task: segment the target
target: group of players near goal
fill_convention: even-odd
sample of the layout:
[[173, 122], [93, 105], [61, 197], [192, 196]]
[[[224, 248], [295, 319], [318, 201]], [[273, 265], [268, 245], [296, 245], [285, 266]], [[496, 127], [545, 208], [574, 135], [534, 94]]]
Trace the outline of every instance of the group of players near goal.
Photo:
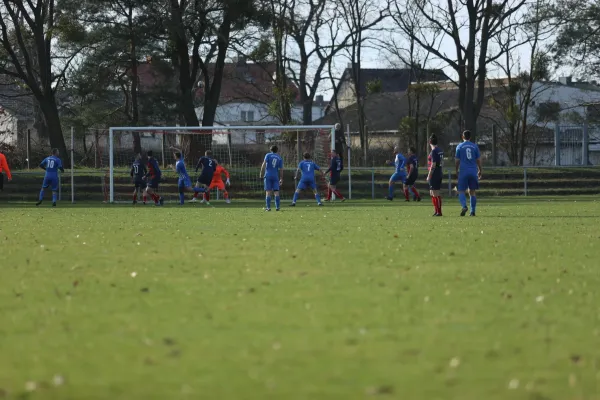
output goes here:
[[[175, 168], [178, 178], [179, 204], [184, 205], [186, 192], [194, 193], [191, 201], [196, 201], [201, 192], [203, 196], [202, 203], [210, 204], [210, 190], [217, 189], [223, 191], [226, 202], [230, 202], [226, 187], [230, 186], [230, 173], [212, 157], [212, 152], [208, 149], [196, 165], [195, 171], [202, 170], [194, 187], [186, 168], [181, 150], [173, 148], [173, 154], [176, 161]], [[456, 147], [455, 161], [456, 173], [458, 177], [457, 188], [459, 200], [462, 208], [460, 216], [464, 216], [469, 210], [466, 200], [467, 190], [470, 198], [470, 215], [475, 217], [477, 203], [476, 192], [479, 188], [482, 171], [479, 147], [471, 141], [471, 132], [467, 130], [462, 133], [463, 142]], [[346, 200], [336, 187], [344, 166], [338, 150], [333, 150], [328, 171], [324, 171], [312, 160], [310, 153], [305, 153], [297, 168], [295, 178], [298, 183], [290, 206], [295, 206], [300, 192], [309, 189], [313, 192], [318, 205], [323, 206], [316, 184], [315, 170], [323, 176], [330, 174], [326, 201], [330, 201], [333, 194], [342, 201]], [[134, 183], [133, 204], [136, 204], [141, 195], [144, 205], [149, 195], [157, 206], [163, 205], [163, 198], [156, 193], [162, 178], [162, 173], [152, 151], [147, 151], [147, 165], [142, 164], [142, 158], [139, 153], [131, 166], [130, 175]], [[393, 200], [395, 184], [402, 183], [405, 199], [409, 201], [409, 189], [413, 193], [415, 200], [420, 201], [420, 196], [415, 186], [418, 175], [418, 162], [415, 149], [411, 147], [407, 161], [397, 145], [394, 149], [395, 159], [387, 163], [395, 166], [395, 172], [390, 178], [388, 200]], [[280, 210], [280, 187], [283, 183], [283, 160], [278, 153], [278, 146], [272, 146], [269, 153], [265, 155], [260, 172], [260, 179], [264, 179], [265, 201], [265, 211], [271, 211], [271, 203], [274, 198], [276, 212]], [[438, 146], [438, 138], [433, 134], [429, 139], [428, 172], [427, 179], [434, 208], [434, 217], [442, 217], [442, 198], [440, 193], [443, 179], [443, 152]], [[46, 171], [37, 206], [43, 202], [45, 188], [52, 187], [52, 205], [56, 206], [58, 183], [58, 170], [64, 171], [57, 149], [53, 149], [51, 155], [43, 160], [40, 167]], [[226, 175], [226, 183], [222, 179], [222, 174]]]

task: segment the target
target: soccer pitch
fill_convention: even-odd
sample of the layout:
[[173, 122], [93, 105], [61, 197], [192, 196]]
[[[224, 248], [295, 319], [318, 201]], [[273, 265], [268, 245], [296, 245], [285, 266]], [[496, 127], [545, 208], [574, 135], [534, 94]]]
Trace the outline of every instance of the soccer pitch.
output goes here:
[[300, 201], [296, 207], [265, 213], [261, 203], [243, 203], [154, 207], [71, 205], [60, 203], [58, 208], [13, 203], [0, 207], [0, 235], [2, 254], [0, 266], [0, 399], [360, 399], [373, 397], [403, 399], [600, 399], [600, 203], [591, 197], [479, 199], [477, 218], [460, 217], [457, 199], [444, 199], [444, 218], [432, 218], [433, 208], [425, 198], [422, 203], [350, 202], [319, 207], [311, 201]]

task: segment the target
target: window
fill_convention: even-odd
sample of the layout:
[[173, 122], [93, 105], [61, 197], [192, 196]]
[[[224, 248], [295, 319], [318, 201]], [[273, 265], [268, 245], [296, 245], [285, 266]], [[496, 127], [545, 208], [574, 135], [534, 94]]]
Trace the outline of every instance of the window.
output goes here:
[[265, 144], [265, 132], [263, 131], [257, 131], [256, 134], [256, 143], [259, 144]]
[[538, 107], [537, 106], [537, 111], [538, 117], [540, 121], [557, 121], [561, 110], [560, 104], [556, 102], [543, 102], [545, 103], [540, 103]]
[[241, 120], [245, 122], [254, 122], [254, 111], [241, 111]]

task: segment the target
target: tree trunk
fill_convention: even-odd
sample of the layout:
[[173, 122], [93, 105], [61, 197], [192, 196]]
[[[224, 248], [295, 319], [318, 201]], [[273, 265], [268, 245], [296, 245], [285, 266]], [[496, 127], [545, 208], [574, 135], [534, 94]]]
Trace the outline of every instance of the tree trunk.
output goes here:
[[307, 94], [305, 90], [301, 90], [301, 100], [303, 108], [303, 125], [312, 125], [313, 118], [312, 115], [312, 100], [311, 100], [309, 95]]
[[69, 154], [66, 147], [62, 130], [58, 109], [55, 100], [53, 96], [39, 98], [38, 101], [41, 109], [44, 116], [45, 122], [49, 135], [50, 146], [59, 150], [61, 159], [65, 160], [64, 165], [70, 167], [71, 165]]
[[[131, 122], [132, 126], [137, 126], [139, 122], [138, 88], [138, 69], [137, 52], [135, 36], [132, 31], [133, 27], [131, 25], [131, 12], [130, 15], [130, 30], [131, 34], [130, 39], [130, 57], [132, 73], [131, 95], [132, 105], [132, 120]], [[141, 154], [142, 151], [141, 146], [141, 140], [140, 133], [134, 130], [133, 135], [133, 150], [134, 154]]]

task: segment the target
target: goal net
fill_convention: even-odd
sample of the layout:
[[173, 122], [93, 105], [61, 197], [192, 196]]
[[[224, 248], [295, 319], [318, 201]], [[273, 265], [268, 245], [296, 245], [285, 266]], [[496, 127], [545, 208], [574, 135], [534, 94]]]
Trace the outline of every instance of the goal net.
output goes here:
[[[177, 176], [175, 170], [174, 148], [182, 151], [189, 175], [194, 183], [198, 175], [195, 171], [196, 163], [205, 150], [211, 150], [213, 158], [229, 172], [231, 184], [228, 189], [230, 199], [264, 199], [263, 181], [259, 179], [260, 169], [265, 155], [272, 145], [277, 145], [284, 162], [284, 181], [281, 191], [281, 198], [290, 200], [297, 184], [294, 178], [296, 169], [305, 152], [310, 153], [313, 160], [324, 170], [328, 168], [331, 150], [334, 144], [333, 126], [214, 126], [212, 127], [111, 127], [108, 132], [108, 172], [104, 179], [105, 202], [128, 202], [132, 200], [133, 186], [129, 173], [133, 162], [140, 148], [143, 161], [148, 150], [152, 151], [162, 170], [162, 178], [158, 192], [167, 201], [178, 201]], [[319, 190], [322, 194], [326, 192], [327, 182], [318, 174], [316, 178]], [[211, 194], [211, 201], [223, 199], [223, 194], [215, 189]], [[313, 198], [312, 193], [307, 193], [305, 197]]]

